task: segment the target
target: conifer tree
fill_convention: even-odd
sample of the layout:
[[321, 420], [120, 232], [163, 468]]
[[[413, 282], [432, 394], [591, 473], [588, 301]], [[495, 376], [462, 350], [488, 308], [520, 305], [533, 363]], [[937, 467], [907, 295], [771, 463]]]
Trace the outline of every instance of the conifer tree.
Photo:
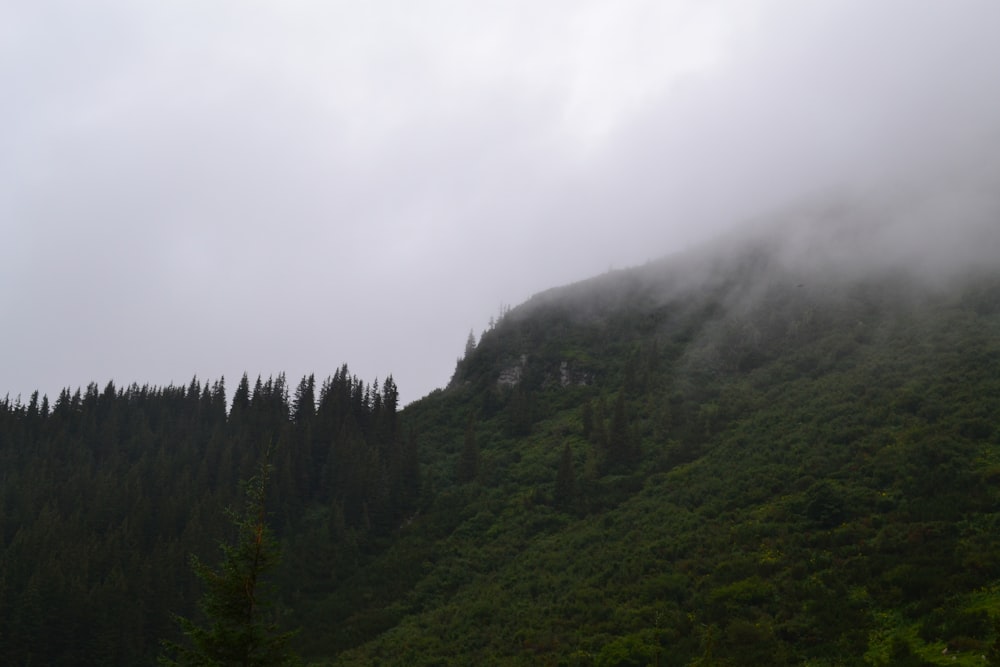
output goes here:
[[556, 478], [554, 499], [557, 506], [568, 509], [574, 504], [576, 496], [576, 484], [572, 450], [567, 442], [562, 452]]
[[457, 476], [459, 481], [463, 483], [473, 481], [477, 476], [479, 471], [480, 455], [479, 449], [476, 439], [474, 428], [475, 420], [474, 416], [470, 415], [466, 428], [463, 445], [460, 455], [457, 468]]
[[176, 617], [188, 640], [188, 646], [167, 642], [164, 647], [177, 658], [162, 656], [159, 664], [168, 666], [259, 667], [296, 664], [288, 645], [295, 632], [280, 632], [276, 623], [267, 618], [267, 589], [263, 577], [279, 563], [280, 556], [277, 543], [266, 523], [265, 499], [271, 467], [266, 456], [258, 474], [245, 483], [246, 501], [242, 512], [229, 511], [237, 534], [234, 544], [220, 544], [224, 559], [216, 570], [192, 556], [192, 567], [206, 589], [199, 605], [206, 620], [200, 625], [187, 618]]
[[235, 419], [243, 415], [249, 410], [250, 402], [250, 388], [247, 374], [244, 373], [238, 386], [233, 398], [230, 414], [230, 419]]
[[470, 329], [466, 343], [464, 353], [463, 360], [468, 361], [471, 357], [475, 350], [476, 346], [476, 341], [475, 336], [473, 330]]
[[588, 400], [583, 403], [581, 415], [582, 431], [583, 437], [589, 440], [592, 435], [594, 427], [594, 415], [592, 403]]
[[607, 465], [609, 469], [622, 465], [630, 466], [639, 461], [640, 453], [637, 441], [630, 427], [627, 415], [624, 391], [620, 391], [617, 399], [612, 416], [610, 429], [607, 442]]
[[531, 400], [526, 389], [525, 390], [520, 383], [512, 389], [507, 410], [508, 410], [508, 425], [511, 435], [516, 436], [524, 436], [530, 434], [532, 427], [532, 407]]
[[299, 425], [309, 424], [315, 416], [316, 411], [315, 392], [315, 376], [311, 374], [301, 380], [296, 390], [292, 407], [292, 418], [295, 423]]

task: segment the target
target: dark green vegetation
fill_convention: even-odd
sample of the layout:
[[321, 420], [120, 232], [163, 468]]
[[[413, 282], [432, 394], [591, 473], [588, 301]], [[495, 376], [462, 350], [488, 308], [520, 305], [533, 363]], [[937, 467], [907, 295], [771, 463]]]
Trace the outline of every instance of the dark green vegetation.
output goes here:
[[0, 405], [2, 579], [0, 643], [3, 664], [136, 664], [155, 656], [156, 640], [178, 636], [168, 613], [190, 614], [201, 590], [186, 565], [189, 552], [208, 560], [227, 528], [220, 508], [233, 503], [266, 442], [277, 443], [271, 523], [283, 546], [284, 562], [273, 578], [282, 627], [302, 627], [294, 642], [298, 653], [319, 664], [853, 665], [1000, 664], [1000, 428], [1000, 273], [971, 271], [932, 282], [890, 270], [847, 278], [791, 271], [762, 251], [711, 263], [663, 263], [615, 273], [541, 295], [504, 315], [459, 362], [452, 384], [395, 414], [394, 384], [370, 388], [341, 372], [323, 386], [313, 411], [312, 382], [304, 379], [290, 402], [282, 380], [239, 389], [228, 415], [220, 386], [67, 392], [53, 405]]
[[226, 508], [242, 508], [246, 502], [239, 481], [253, 478], [266, 449], [273, 445], [273, 472], [268, 483], [267, 522], [282, 543], [283, 563], [259, 585], [276, 588], [268, 614], [283, 628], [298, 627], [297, 613], [312, 612], [315, 599], [326, 601], [339, 573], [351, 568], [417, 506], [420, 479], [414, 440], [400, 437], [396, 386], [390, 378], [381, 386], [364, 384], [343, 367], [317, 389], [312, 377], [302, 379], [290, 400], [284, 377], [256, 383], [253, 390], [244, 376], [228, 412], [222, 382], [203, 386], [194, 379], [188, 387], [88, 387], [84, 393], [64, 391], [53, 406], [33, 396], [27, 405], [0, 404], [0, 665], [153, 665], [162, 640], [179, 641], [182, 633], [172, 617], [178, 613], [201, 626], [207, 619], [195, 607], [206, 590], [189, 565], [192, 556], [211, 565], [220, 560], [219, 544], [244, 545], [246, 526], [227, 517]]
[[223, 560], [217, 569], [206, 564], [196, 557], [192, 557], [192, 567], [206, 589], [199, 605], [205, 619], [202, 625], [182, 616], [177, 619], [187, 638], [185, 643], [164, 642], [166, 653], [160, 657], [160, 665], [172, 667], [201, 667], [207, 665], [231, 665], [243, 667], [273, 667], [298, 663], [288, 648], [294, 632], [280, 631], [276, 620], [268, 614], [272, 593], [265, 584], [266, 577], [280, 562], [280, 550], [267, 522], [266, 499], [271, 469], [268, 451], [257, 475], [246, 482], [246, 506], [242, 513], [230, 512], [237, 534], [234, 544], [222, 544]]

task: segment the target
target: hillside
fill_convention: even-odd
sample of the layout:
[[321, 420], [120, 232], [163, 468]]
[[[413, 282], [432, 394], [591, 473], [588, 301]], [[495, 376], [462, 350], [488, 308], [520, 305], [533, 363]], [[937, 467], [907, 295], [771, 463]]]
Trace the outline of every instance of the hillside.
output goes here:
[[186, 565], [189, 553], [210, 561], [227, 534], [224, 510], [267, 446], [277, 447], [270, 519], [285, 551], [275, 578], [274, 616], [285, 627], [301, 627], [296, 648], [308, 663], [344, 665], [546, 664], [577, 665], [853, 665], [1000, 664], [1000, 428], [1000, 271], [986, 262], [925, 271], [906, 261], [837, 269], [837, 252], [811, 262], [775, 243], [743, 239], [546, 291], [500, 316], [460, 360], [449, 385], [399, 411], [393, 378], [366, 384], [342, 368], [324, 382], [304, 377], [291, 396], [283, 377], [239, 385], [228, 412], [223, 381], [177, 387], [88, 387], [86, 391], [0, 404], [0, 657], [5, 664], [148, 664], [162, 639], [178, 636], [169, 614], [193, 612], [199, 586]]
[[[667, 260], [543, 293], [507, 314], [459, 364], [450, 387], [406, 408], [403, 421], [421, 433], [428, 482], [436, 488], [434, 503], [402, 530], [398, 542], [367, 569], [368, 582], [406, 571], [389, 586], [370, 583], [386, 632], [340, 657], [336, 664], [964, 664], [981, 664], [984, 654], [997, 660], [995, 622], [1000, 612], [1000, 539], [995, 514], [1000, 486], [1000, 435], [995, 427], [1000, 398], [1000, 273], [973, 269], [925, 279], [902, 267], [847, 275], [785, 265], [775, 253], [756, 247], [733, 254]], [[478, 448], [478, 470], [472, 482], [453, 484], [470, 434]]]

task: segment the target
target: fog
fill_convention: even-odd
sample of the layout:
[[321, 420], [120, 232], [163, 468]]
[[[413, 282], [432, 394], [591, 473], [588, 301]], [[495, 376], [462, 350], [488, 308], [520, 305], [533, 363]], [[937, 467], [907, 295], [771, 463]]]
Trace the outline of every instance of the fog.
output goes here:
[[959, 172], [923, 174], [920, 178], [885, 183], [884, 188], [833, 193], [801, 200], [756, 219], [706, 247], [724, 255], [748, 247], [758, 247], [772, 255], [776, 265], [786, 271], [822, 279], [859, 280], [876, 275], [895, 274], [917, 282], [922, 287], [944, 286], [947, 282], [981, 270], [1000, 268], [1000, 172], [985, 161]]
[[5, 92], [0, 177], [0, 344], [0, 394], [48, 393], [97, 382], [168, 384], [225, 377], [231, 392], [242, 373], [327, 376], [344, 361], [366, 381], [393, 373], [404, 403], [446, 385], [470, 328], [480, 331], [499, 309], [555, 285], [767, 231], [788, 264], [859, 271], [894, 263], [939, 276], [995, 257], [1000, 173], [1000, 88], [996, 84], [1000, 6], [991, 1], [643, 2], [369, 3], [104, 2], [42, 2], [6, 2], [0, 9], [0, 82]]

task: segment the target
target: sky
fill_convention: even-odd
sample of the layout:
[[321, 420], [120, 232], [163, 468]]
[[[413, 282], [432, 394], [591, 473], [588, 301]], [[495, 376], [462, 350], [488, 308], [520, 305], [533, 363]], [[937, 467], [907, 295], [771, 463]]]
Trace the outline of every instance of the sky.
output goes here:
[[[365, 382], [393, 375], [405, 404], [447, 384], [470, 330], [478, 335], [496, 313], [545, 289], [677, 253], [809, 198], [845, 193], [942, 191], [946, 199], [1000, 191], [1000, 38], [1000, 4], [992, 0], [548, 0], [417, 0], [159, 0], [9, 0], [0, 5], [0, 395], [26, 398], [35, 388], [53, 398], [65, 387], [187, 384], [224, 378], [231, 394], [241, 376], [286, 374], [292, 387], [308, 372], [325, 379], [344, 363]], [[935, 219], [923, 230], [938, 240], [948, 227]]]

